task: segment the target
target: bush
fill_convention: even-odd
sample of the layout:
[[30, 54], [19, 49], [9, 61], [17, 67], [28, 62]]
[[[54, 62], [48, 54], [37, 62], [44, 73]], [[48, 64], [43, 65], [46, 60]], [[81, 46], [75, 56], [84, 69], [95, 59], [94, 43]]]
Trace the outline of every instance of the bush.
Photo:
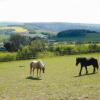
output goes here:
[[0, 53], [0, 60], [1, 62], [8, 61], [12, 61], [16, 60], [16, 53]]
[[24, 46], [20, 47], [20, 49], [18, 51], [17, 55], [17, 59], [27, 59], [36, 57], [36, 53], [32, 52], [29, 46]]
[[44, 52], [40, 52], [37, 54], [37, 58], [42, 58], [47, 57], [51, 57], [55, 56], [54, 52], [46, 51], [42, 51]]
[[39, 39], [40, 40], [36, 39], [32, 41], [30, 45], [24, 46], [20, 46], [20, 47], [17, 54], [17, 59], [25, 59], [36, 58], [38, 53], [41, 52], [45, 51], [45, 42], [43, 40]]
[[99, 46], [95, 44], [89, 44], [88, 49], [88, 50], [90, 53], [93, 52], [100, 52], [100, 46]]
[[88, 53], [88, 46], [87, 46], [83, 44], [77, 44], [76, 46], [75, 44], [74, 50], [75, 54], [80, 53]]
[[19, 49], [21, 45], [25, 46], [29, 44], [30, 42], [30, 38], [29, 37], [18, 34], [14, 34], [12, 35], [11, 35], [8, 41], [4, 43], [4, 47], [5, 47], [7, 51], [14, 51], [15, 52], [19, 50], [17, 49]]

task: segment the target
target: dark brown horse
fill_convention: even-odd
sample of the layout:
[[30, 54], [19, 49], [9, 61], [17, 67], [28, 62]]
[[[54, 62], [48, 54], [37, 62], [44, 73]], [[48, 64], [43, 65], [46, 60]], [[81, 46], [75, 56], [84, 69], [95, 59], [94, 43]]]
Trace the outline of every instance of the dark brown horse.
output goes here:
[[93, 72], [94, 74], [97, 68], [97, 71], [99, 67], [97, 59], [93, 58], [91, 58], [79, 57], [80, 58], [76, 58], [76, 67], [80, 62], [81, 68], [79, 74], [80, 76], [81, 74], [82, 69], [84, 66], [86, 70], [86, 74], [88, 74], [87, 66], [88, 66], [92, 65], [93, 67]]

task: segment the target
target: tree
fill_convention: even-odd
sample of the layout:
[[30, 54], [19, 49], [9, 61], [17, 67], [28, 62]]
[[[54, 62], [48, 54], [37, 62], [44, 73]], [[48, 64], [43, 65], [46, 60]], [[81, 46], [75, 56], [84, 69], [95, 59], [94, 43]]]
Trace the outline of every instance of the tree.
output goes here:
[[43, 52], [45, 49], [45, 42], [43, 40], [39, 39], [34, 39], [31, 43], [30, 45], [24, 46], [20, 46], [20, 47], [17, 54], [18, 59], [23, 59], [32, 58], [36, 58], [39, 52]]
[[20, 35], [21, 34], [14, 34], [13, 36], [12, 34], [8, 42], [4, 43], [5, 48], [9, 51], [18, 51], [18, 49], [19, 49], [21, 45], [26, 45], [30, 43], [30, 39], [28, 37]]
[[97, 44], [93, 43], [94, 44], [89, 44], [88, 48], [89, 50], [89, 52], [96, 52], [100, 51], [100, 48]]
[[5, 47], [7, 51], [12, 52], [13, 51], [13, 47], [14, 47], [12, 42], [5, 42], [4, 44], [4, 48]]
[[44, 40], [40, 38], [37, 38], [33, 39], [33, 41], [31, 43], [30, 47], [32, 50], [38, 52], [36, 51], [40, 52], [44, 50], [45, 50], [46, 44], [47, 42]]

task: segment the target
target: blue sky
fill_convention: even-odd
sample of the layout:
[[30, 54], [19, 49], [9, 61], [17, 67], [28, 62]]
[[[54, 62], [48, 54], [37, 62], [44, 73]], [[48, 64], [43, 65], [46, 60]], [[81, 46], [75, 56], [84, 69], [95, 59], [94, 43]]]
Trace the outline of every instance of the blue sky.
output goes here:
[[0, 21], [24, 22], [65, 22], [82, 23], [99, 23], [100, 25], [100, 0], [0, 0]]

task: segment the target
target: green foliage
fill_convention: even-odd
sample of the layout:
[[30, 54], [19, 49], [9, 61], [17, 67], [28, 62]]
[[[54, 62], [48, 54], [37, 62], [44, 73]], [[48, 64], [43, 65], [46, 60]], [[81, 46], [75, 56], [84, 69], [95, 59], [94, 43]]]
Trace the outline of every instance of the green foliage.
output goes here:
[[30, 45], [26, 46], [21, 46], [18, 51], [17, 58], [19, 59], [23, 59], [36, 58], [39, 52], [41, 53], [45, 51], [45, 44], [43, 40], [39, 39], [40, 40], [37, 39], [35, 40], [33, 40]]
[[3, 42], [9, 39], [9, 35], [1, 34], [0, 35], [0, 42]]
[[59, 32], [56, 37], [55, 40], [60, 41], [73, 41], [86, 42], [95, 41], [99, 41], [100, 39], [100, 34], [98, 32], [84, 29], [74, 29], [70, 30], [67, 30]]
[[37, 58], [43, 58], [54, 57], [55, 56], [54, 52], [46, 51], [42, 51], [44, 52], [40, 52], [37, 54]]
[[100, 52], [100, 45], [94, 44], [83, 44], [79, 43], [75, 44], [59, 43], [47, 43], [46, 41], [39, 39], [34, 39], [30, 44], [25, 46], [21, 45], [18, 50], [17, 54], [17, 58], [15, 59], [24, 59], [39, 58], [47, 57], [58, 56], [68, 55], [77, 54], [91, 53], [94, 52]]
[[61, 55], [72, 54], [76, 54], [87, 53], [96, 52], [100, 52], [100, 45], [93, 44], [89, 44], [85, 45], [87, 44], [83, 44], [79, 43], [81, 44], [74, 44], [76, 45], [72, 44], [74, 45], [69, 44], [71, 45], [66, 44], [62, 44], [59, 43], [50, 45], [49, 46], [48, 50], [55, 53], [57, 55]]
[[89, 49], [88, 51], [88, 46], [84, 44], [76, 44], [74, 50], [74, 51], [76, 54], [79, 53], [88, 53]]
[[0, 61], [12, 61], [16, 60], [16, 53], [11, 53], [5, 52], [7, 53], [3, 52], [5, 53], [0, 53]]
[[44, 40], [43, 42], [40, 38], [39, 40], [37, 39], [33, 41], [32, 40], [30, 47], [30, 49], [33, 51], [37, 51], [35, 52], [40, 51], [41, 51], [45, 50], [45, 45]]
[[99, 52], [100, 50], [100, 46], [99, 46], [95, 44], [89, 44], [89, 47], [88, 45], [89, 52]]
[[[29, 38], [25, 36], [23, 36], [19, 34], [14, 34], [13, 36], [12, 34], [9, 40], [9, 41], [4, 43], [5, 47], [9, 52], [9, 50], [12, 51], [18, 51], [18, 49], [19, 49], [21, 45], [28, 45], [30, 42]], [[7, 45], [9, 43], [12, 45]]]
[[93, 33], [98, 33], [95, 31], [86, 30], [78, 29], [74, 29], [72, 30], [68, 30], [62, 31], [57, 34], [57, 37], [61, 37], [59, 38], [64, 37], [80, 37], [84, 38], [86, 35], [86, 34], [90, 33], [88, 34]]
[[17, 53], [17, 59], [27, 59], [35, 57], [35, 55], [33, 55], [31, 50], [30, 50], [29, 46], [21, 46]]

